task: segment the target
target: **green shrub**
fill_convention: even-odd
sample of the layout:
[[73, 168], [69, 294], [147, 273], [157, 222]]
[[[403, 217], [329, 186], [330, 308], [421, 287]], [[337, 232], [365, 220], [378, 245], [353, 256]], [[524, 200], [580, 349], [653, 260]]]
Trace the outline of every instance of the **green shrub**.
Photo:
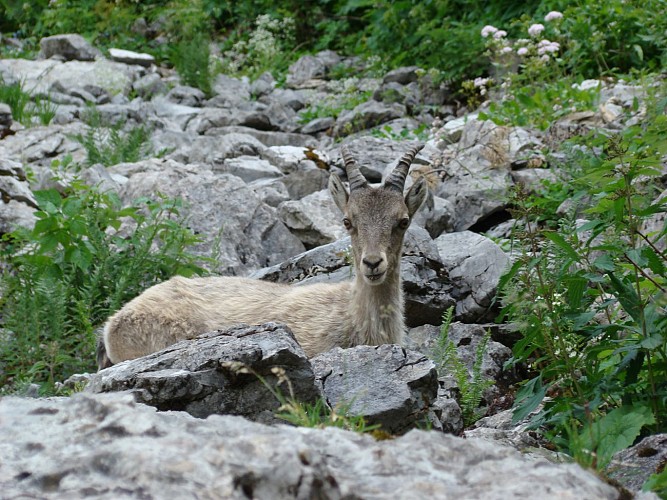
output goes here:
[[93, 370], [95, 366], [94, 346], [96, 337], [93, 332], [109, 315], [146, 288], [175, 274], [191, 275], [204, 272], [197, 263], [197, 258], [186, 250], [198, 240], [190, 231], [179, 224], [179, 203], [163, 199], [159, 201], [142, 200], [130, 207], [122, 208], [117, 196], [75, 182], [65, 198], [55, 190], [37, 191], [35, 197], [38, 203], [37, 221], [33, 230], [20, 229], [3, 236], [0, 257], [0, 307], [3, 323], [0, 332], [0, 387], [10, 390], [26, 380], [41, 384], [47, 393], [55, 382], [63, 380], [74, 373]]
[[211, 96], [211, 88], [212, 78], [210, 70], [210, 51], [209, 46], [210, 40], [206, 34], [199, 33], [192, 38], [187, 40], [182, 40], [176, 43], [172, 52], [171, 61], [181, 77], [182, 84], [198, 88], [204, 92], [207, 96]]
[[88, 166], [99, 163], [106, 166], [110, 166], [126, 162], [136, 162], [150, 156], [152, 149], [149, 130], [143, 125], [132, 127], [126, 130], [122, 121], [112, 124], [105, 123], [100, 114], [95, 108], [90, 108], [85, 116], [87, 127], [86, 133], [73, 135], [73, 139], [80, 143], [86, 151], [87, 157], [85, 162]]
[[[513, 348], [514, 362], [527, 362], [533, 371], [533, 377], [518, 393], [514, 417], [521, 420], [539, 407], [548, 392], [551, 396], [533, 418], [534, 424], [544, 426], [556, 443], [586, 464], [603, 468], [613, 452], [627, 446], [649, 425], [653, 431], [667, 429], [667, 316], [665, 312], [667, 285], [667, 256], [664, 249], [666, 226], [649, 233], [646, 224], [650, 219], [667, 211], [664, 199], [658, 201], [657, 180], [662, 174], [661, 159], [667, 151], [667, 116], [660, 111], [650, 116], [645, 124], [633, 126], [617, 136], [593, 135], [585, 140], [586, 148], [578, 147], [570, 158], [571, 178], [568, 191], [571, 197], [591, 200], [584, 213], [549, 223], [540, 218], [542, 205], [529, 195], [520, 191], [514, 199], [515, 218], [525, 221], [525, 228], [514, 236], [523, 253], [500, 283], [504, 292], [505, 318], [518, 326], [524, 337]], [[667, 99], [648, 104], [649, 109], [664, 110]]]

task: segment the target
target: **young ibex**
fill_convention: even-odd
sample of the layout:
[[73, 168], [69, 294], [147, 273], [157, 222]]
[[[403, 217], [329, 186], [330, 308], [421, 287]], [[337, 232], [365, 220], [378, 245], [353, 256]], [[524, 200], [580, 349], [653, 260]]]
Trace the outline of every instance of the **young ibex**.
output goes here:
[[336, 204], [344, 214], [343, 223], [350, 234], [356, 275], [353, 282], [292, 286], [236, 277], [174, 278], [150, 288], [127, 304], [107, 321], [98, 352], [100, 368], [158, 351], [180, 340], [193, 338], [202, 333], [231, 326], [240, 323], [257, 324], [273, 321], [288, 325], [309, 357], [338, 346], [347, 347], [361, 344], [376, 345], [401, 342], [404, 333], [403, 298], [400, 271], [400, 263], [404, 233], [428, 193], [421, 177], [403, 196], [406, 175], [421, 145], [408, 150], [382, 186], [375, 188], [370, 186], [345, 146], [342, 151], [350, 188], [349, 194], [338, 175], [332, 173], [329, 182], [329, 190]]

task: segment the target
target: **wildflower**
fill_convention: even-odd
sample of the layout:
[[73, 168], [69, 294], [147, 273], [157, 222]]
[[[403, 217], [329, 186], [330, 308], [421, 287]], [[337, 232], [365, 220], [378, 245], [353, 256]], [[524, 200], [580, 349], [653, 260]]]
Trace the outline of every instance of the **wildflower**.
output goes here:
[[560, 44], [557, 42], [552, 42], [548, 40], [543, 40], [538, 43], [538, 55], [541, 55], [549, 53], [554, 53], [560, 51]]
[[532, 24], [528, 29], [528, 33], [529, 35], [534, 37], [538, 36], [543, 32], [545, 28], [544, 25], [540, 24]]
[[489, 82], [489, 78], [484, 78], [478, 77], [474, 79], [473, 84], [476, 88], [486, 87]]
[[481, 36], [485, 38], [486, 38], [491, 35], [493, 35], [499, 30], [493, 26], [489, 25], [487, 25], [482, 28], [481, 32]]
[[501, 55], [502, 54], [508, 54], [513, 52], [512, 48], [508, 46], [504, 47], [500, 50]]
[[518, 49], [517, 52], [518, 55], [521, 56], [527, 55], [529, 51], [528, 48], [524, 47], [522, 47]]
[[554, 21], [555, 20], [562, 19], [564, 15], [560, 12], [556, 11], [550, 11], [544, 18], [546, 22]]
[[493, 35], [494, 39], [498, 40], [504, 38], [507, 34], [507, 32], [503, 30], [498, 30], [493, 33]]
[[545, 54], [540, 57], [540, 60], [544, 62], [548, 62], [550, 60], [550, 56], [547, 54]]

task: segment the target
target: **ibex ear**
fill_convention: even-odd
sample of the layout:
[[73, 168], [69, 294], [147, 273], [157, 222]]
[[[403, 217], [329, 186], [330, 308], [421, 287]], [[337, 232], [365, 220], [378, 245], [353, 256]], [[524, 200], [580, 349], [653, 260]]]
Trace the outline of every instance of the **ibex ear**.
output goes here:
[[412, 218], [413, 216], [421, 206], [426, 198], [428, 192], [425, 179], [421, 176], [410, 188], [405, 196], [405, 202], [408, 209], [409, 217]]
[[331, 173], [329, 179], [328, 187], [334, 201], [340, 210], [345, 214], [347, 209], [347, 204], [349, 197], [349, 195], [339, 176], [335, 173]]

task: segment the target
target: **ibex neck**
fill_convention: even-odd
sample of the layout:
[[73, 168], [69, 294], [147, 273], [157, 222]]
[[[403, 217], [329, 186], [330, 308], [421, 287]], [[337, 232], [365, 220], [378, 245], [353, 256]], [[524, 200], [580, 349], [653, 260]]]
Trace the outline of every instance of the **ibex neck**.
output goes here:
[[351, 345], [375, 345], [401, 343], [403, 338], [404, 330], [402, 281], [400, 275], [400, 269], [396, 269], [394, 273], [390, 274], [381, 285], [372, 286], [366, 283], [363, 278], [357, 275], [350, 295], [350, 318], [351, 322], [350, 341]]

